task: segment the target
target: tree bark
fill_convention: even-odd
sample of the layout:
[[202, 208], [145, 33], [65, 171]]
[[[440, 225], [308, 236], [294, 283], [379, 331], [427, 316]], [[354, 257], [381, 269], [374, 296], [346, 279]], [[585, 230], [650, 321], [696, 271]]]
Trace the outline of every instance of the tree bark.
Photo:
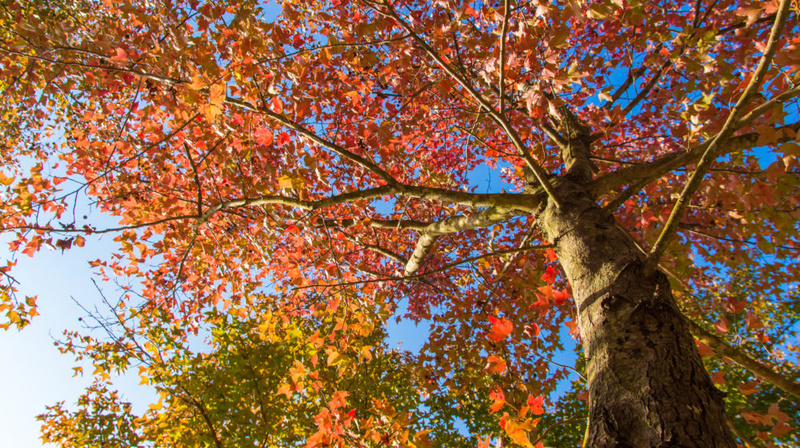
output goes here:
[[631, 237], [595, 201], [583, 185], [567, 176], [556, 180], [554, 188], [560, 207], [551, 200], [538, 212], [538, 222], [556, 247], [560, 262], [570, 282], [578, 311], [578, 323], [587, 363], [589, 423], [583, 446], [592, 448], [703, 447], [732, 448], [736, 446], [726, 423], [721, 393], [715, 388], [703, 366], [692, 337], [674, 300], [667, 278], [660, 271], [646, 279], [643, 273], [644, 260]]

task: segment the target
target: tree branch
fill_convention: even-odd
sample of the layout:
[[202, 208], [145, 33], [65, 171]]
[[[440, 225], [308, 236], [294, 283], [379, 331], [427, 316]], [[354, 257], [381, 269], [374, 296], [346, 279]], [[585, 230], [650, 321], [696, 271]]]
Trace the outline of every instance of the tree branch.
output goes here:
[[292, 290], [297, 290], [321, 287], [328, 288], [350, 286], [391, 281], [405, 281], [423, 278], [427, 276], [442, 272], [463, 264], [470, 263], [485, 258], [496, 256], [500, 256], [514, 253], [553, 248], [555, 246], [549, 245], [538, 245], [497, 251], [464, 259], [456, 262], [450, 263], [438, 268], [423, 273], [406, 276], [398, 276], [390, 277], [333, 284], [315, 284], [296, 287]]
[[499, 111], [502, 116], [504, 114], [505, 106], [504, 100], [505, 92], [505, 45], [507, 28], [510, 14], [509, 11], [509, 0], [504, 0], [504, 13], [501, 30], [500, 37], [499, 36], [500, 41], [499, 80], [498, 84], [499, 96]]
[[753, 359], [746, 354], [728, 344], [722, 339], [701, 327], [689, 318], [684, 318], [693, 336], [714, 350], [718, 355], [726, 357], [747, 370], [785, 392], [799, 399], [800, 399], [800, 385], [777, 373], [769, 367]]
[[729, 139], [735, 131], [737, 122], [744, 109], [755, 96], [762, 83], [774, 55], [777, 50], [778, 44], [788, 13], [791, 0], [781, 0], [775, 21], [769, 37], [768, 42], [757, 68], [739, 100], [730, 112], [726, 121], [704, 152], [698, 164], [677, 201], [662, 231], [647, 258], [644, 268], [644, 275], [648, 276], [653, 273], [671, 240], [675, 235], [679, 223], [693, 195], [699, 186], [710, 165], [717, 156], [717, 149]]
[[408, 276], [413, 274], [419, 270], [424, 260], [430, 252], [437, 239], [440, 235], [471, 229], [487, 227], [512, 217], [514, 213], [509, 211], [493, 207], [472, 215], [464, 215], [447, 219], [433, 223], [428, 226], [422, 231], [413, 253], [406, 264], [404, 275]]
[[[669, 172], [698, 162], [711, 143], [710, 139], [686, 152], [671, 153], [645, 164], [627, 166], [594, 180], [589, 186], [590, 191], [594, 196], [599, 196], [633, 181], [648, 179], [648, 184]], [[761, 134], [754, 132], [731, 137], [726, 141], [723, 148], [719, 148], [718, 156], [733, 153], [758, 146]], [[774, 131], [785, 134], [776, 143], [782, 143], [796, 140], [795, 134], [800, 133], [800, 121], [794, 124], [777, 127]], [[800, 95], [799, 91], [794, 95]]]
[[294, 121], [280, 114], [274, 112], [265, 107], [256, 107], [251, 104], [235, 98], [230, 97], [226, 97], [224, 102], [242, 108], [261, 114], [265, 115], [294, 130], [305, 137], [326, 148], [332, 151], [338, 155], [362, 167], [375, 174], [382, 179], [389, 185], [399, 185], [399, 182], [387, 172], [372, 162], [354, 153], [335, 143], [323, 138]]
[[[387, 16], [397, 21], [411, 36], [428, 56], [432, 58], [441, 69], [466, 90], [473, 99], [480, 105], [508, 136], [519, 153], [533, 172], [538, 182], [549, 197], [558, 205], [559, 203], [548, 180], [548, 174], [530, 155], [526, 150], [524, 144], [519, 136], [503, 115], [499, 114], [483, 96], [454, 69], [447, 64], [435, 50], [421, 37], [413, 29], [394, 9], [388, 2], [378, 4], [385, 7], [386, 12], [373, 7], [377, 13]], [[368, 0], [364, 0], [367, 4], [373, 4]]]

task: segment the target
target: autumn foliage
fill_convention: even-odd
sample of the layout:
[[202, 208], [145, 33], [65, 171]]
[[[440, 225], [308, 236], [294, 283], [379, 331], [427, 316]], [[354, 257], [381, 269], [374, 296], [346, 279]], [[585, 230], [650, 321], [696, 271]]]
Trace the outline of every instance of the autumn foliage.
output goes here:
[[[561, 200], [566, 184], [577, 185], [637, 251], [644, 278], [665, 277], [713, 381], [724, 393], [726, 423], [741, 446], [793, 446], [800, 438], [797, 336], [800, 235], [800, 113], [800, 19], [797, 4], [787, 0], [599, 0], [466, 2], [457, 0], [251, 1], [28, 0], [4, 3], [0, 13], [0, 76], [2, 125], [0, 226], [12, 254], [2, 268], [2, 326], [22, 328], [37, 314], [36, 298], [17, 295], [15, 260], [46, 250], [87, 250], [112, 237], [116, 248], [91, 263], [106, 289], [122, 291], [97, 318], [102, 332], [66, 332], [61, 349], [93, 363], [96, 382], [76, 404], [55, 404], [42, 415], [44, 439], [65, 446], [448, 446], [578, 446], [585, 434], [588, 397], [582, 348], [586, 340], [586, 291], [576, 291], [573, 266], [592, 266], [593, 260], [565, 259], [561, 239], [548, 237], [548, 217], [570, 206]], [[109, 384], [112, 374], [133, 369], [161, 395], [143, 415], [135, 415]], [[430, 325], [430, 336], [420, 353], [398, 352], [387, 345], [386, 321], [405, 319]]]

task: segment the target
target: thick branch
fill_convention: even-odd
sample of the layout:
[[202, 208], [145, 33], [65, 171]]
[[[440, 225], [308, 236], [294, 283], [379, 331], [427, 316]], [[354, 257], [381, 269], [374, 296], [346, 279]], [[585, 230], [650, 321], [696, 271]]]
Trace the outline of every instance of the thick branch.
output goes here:
[[561, 146], [562, 150], [561, 152], [563, 161], [567, 172], [570, 176], [584, 184], [590, 181], [597, 170], [590, 158], [590, 154], [592, 139], [590, 128], [584, 125], [570, 109], [567, 105], [562, 105], [556, 109], [560, 116], [556, 117], [561, 125], [562, 131], [566, 137], [566, 141]]
[[506, 210], [493, 207], [475, 214], [459, 216], [432, 223], [423, 230], [413, 252], [406, 265], [404, 275], [407, 276], [412, 275], [420, 269], [425, 259], [432, 249], [439, 235], [471, 229], [487, 227], [507, 219], [514, 215], [514, 213]]
[[[631, 182], [645, 179], [649, 179], [648, 183], [673, 170], [697, 163], [710, 145], [712, 141], [707, 141], [686, 152], [672, 153], [668, 154], [648, 163], [623, 167], [618, 170], [596, 179], [590, 184], [589, 189], [593, 195], [599, 196]], [[759, 133], [754, 132], [728, 138], [723, 148], [719, 148], [719, 155], [729, 154], [758, 146], [758, 142], [761, 136]], [[800, 132], [800, 122], [775, 128], [775, 131], [784, 134], [777, 142], [782, 143], [796, 140], [795, 134]], [[799, 91], [795, 95], [800, 95]]]
[[439, 236], [424, 232], [420, 236], [416, 244], [414, 251], [405, 266], [404, 272], [404, 276], [409, 276], [417, 272], [421, 267], [424, 261], [432, 249]]

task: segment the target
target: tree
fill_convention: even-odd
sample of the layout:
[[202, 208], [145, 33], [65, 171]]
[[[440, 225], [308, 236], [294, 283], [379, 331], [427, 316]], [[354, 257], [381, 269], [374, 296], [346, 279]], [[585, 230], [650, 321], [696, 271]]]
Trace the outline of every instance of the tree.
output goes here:
[[[119, 249], [93, 264], [103, 276], [127, 279], [113, 313], [141, 333], [171, 328], [176, 342], [226, 322], [219, 312], [246, 318], [253, 309], [273, 309], [285, 319], [313, 318], [322, 308], [396, 311], [401, 299], [408, 299], [408, 317], [432, 322], [431, 338], [411, 369], [427, 381], [408, 388], [437, 397], [483, 389], [488, 410], [470, 415], [499, 421], [474, 427], [522, 446], [536, 445], [548, 431], [534, 413], [566, 372], [549, 373], [552, 353], [563, 349], [562, 327], [579, 340], [585, 362], [587, 427], [583, 444], [592, 447], [734, 447], [737, 443], [783, 442], [798, 400], [791, 337], [766, 330], [794, 325], [796, 315], [766, 305], [748, 310], [745, 341], [778, 339], [774, 348], [790, 355], [768, 359], [723, 340], [731, 320], [719, 310], [746, 300], [702, 302], [709, 289], [747, 271], [747, 289], [761, 294], [747, 303], [796, 303], [799, 197], [797, 132], [800, 56], [797, 7], [789, 0], [655, 1], [617, 0], [534, 2], [285, 1], [277, 8], [254, 1], [64, 1], [55, 3], [17, 2], [3, 7], [2, 53], [4, 157], [2, 229], [14, 237], [10, 249], [32, 256], [45, 245], [64, 250], [91, 243], [89, 237], [112, 232]], [[750, 373], [770, 382], [757, 404], [773, 409], [743, 422], [772, 429], [757, 433], [726, 417], [723, 396], [706, 373], [692, 332], [706, 355], [714, 350], [735, 364], [736, 378], [750, 379]], [[3, 271], [8, 280], [2, 299], [8, 325], [24, 326], [35, 312], [35, 299], [16, 298], [10, 261]], [[94, 222], [79, 210], [82, 198], [120, 222], [112, 226]], [[215, 358], [203, 357], [194, 370], [216, 369]], [[488, 170], [501, 188], [476, 180]], [[112, 360], [114, 351], [97, 351]]]

